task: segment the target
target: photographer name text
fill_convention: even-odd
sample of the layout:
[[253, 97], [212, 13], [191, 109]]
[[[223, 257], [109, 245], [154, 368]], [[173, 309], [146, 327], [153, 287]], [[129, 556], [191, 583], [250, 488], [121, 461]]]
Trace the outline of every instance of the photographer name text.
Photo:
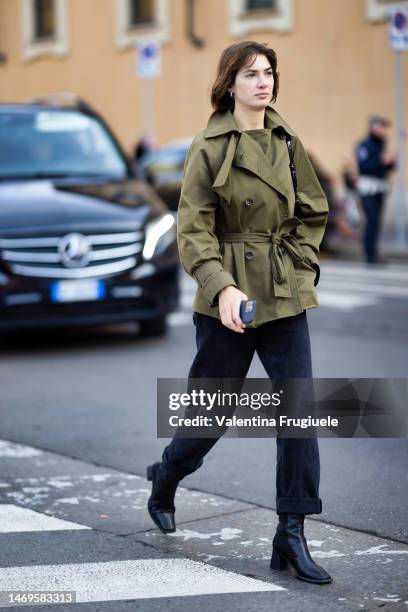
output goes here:
[[214, 417], [200, 415], [190, 418], [172, 415], [168, 418], [170, 427], [213, 427], [215, 418], [216, 426], [221, 427], [291, 427], [305, 429], [311, 427], [337, 427], [339, 423], [338, 419], [330, 416], [322, 418], [313, 417], [309, 416], [304, 418], [294, 418], [284, 415], [280, 415], [278, 419], [271, 417], [262, 417], [258, 414], [251, 417], [238, 417], [234, 416], [230, 417], [216, 415]]

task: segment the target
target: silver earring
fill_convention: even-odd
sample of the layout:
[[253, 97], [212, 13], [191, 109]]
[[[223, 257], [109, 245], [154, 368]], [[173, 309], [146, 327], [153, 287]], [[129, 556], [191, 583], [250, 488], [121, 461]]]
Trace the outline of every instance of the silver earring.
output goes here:
[[232, 90], [230, 90], [230, 96], [231, 98], [234, 97], [234, 94]]

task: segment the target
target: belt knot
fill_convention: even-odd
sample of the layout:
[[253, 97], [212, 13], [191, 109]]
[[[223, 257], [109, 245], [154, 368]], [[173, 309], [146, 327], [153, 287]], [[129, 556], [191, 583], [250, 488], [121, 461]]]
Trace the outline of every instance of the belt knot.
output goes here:
[[287, 253], [291, 259], [305, 262], [306, 258], [297, 237], [291, 231], [303, 223], [296, 217], [291, 217], [283, 222], [276, 232], [272, 233], [254, 232], [248, 233], [244, 232], [232, 233], [225, 233], [219, 236], [220, 242], [272, 242], [272, 247], [270, 256], [275, 296], [280, 297], [292, 297], [292, 292], [289, 280], [289, 274], [287, 268], [287, 263], [284, 258]]

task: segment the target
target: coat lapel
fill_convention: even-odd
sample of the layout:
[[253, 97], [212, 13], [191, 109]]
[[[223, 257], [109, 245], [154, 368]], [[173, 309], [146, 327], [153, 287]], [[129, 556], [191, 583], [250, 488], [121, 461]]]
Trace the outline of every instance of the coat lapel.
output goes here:
[[[215, 111], [210, 117], [207, 128], [204, 132], [206, 139], [224, 135], [228, 136], [228, 143], [224, 158], [212, 185], [213, 189], [223, 198], [228, 201], [231, 196], [231, 187], [230, 170], [232, 165], [243, 168], [257, 176], [271, 187], [279, 192], [289, 199], [291, 195], [291, 185], [288, 153], [286, 144], [276, 133], [273, 137], [273, 157], [271, 161], [252, 138], [239, 129], [231, 111]], [[268, 106], [265, 111], [266, 127], [273, 129], [282, 128], [292, 136], [296, 135], [275, 110]]]
[[289, 199], [291, 196], [291, 183], [289, 165], [289, 158], [286, 143], [274, 134], [272, 137], [273, 159], [269, 159], [255, 141], [243, 131], [237, 149], [234, 164], [251, 172], [256, 175], [271, 187], [279, 192]]
[[223, 198], [227, 201], [229, 201], [231, 197], [231, 183], [230, 170], [233, 163], [238, 142], [240, 138], [240, 134], [235, 132], [229, 135], [229, 140], [223, 162], [218, 172], [212, 185], [212, 188]]

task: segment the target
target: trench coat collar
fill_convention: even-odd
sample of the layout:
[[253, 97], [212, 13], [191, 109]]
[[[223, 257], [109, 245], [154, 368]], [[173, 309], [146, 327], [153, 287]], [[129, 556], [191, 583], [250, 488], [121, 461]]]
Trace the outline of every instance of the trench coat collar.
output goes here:
[[[223, 111], [219, 110], [212, 113], [208, 121], [207, 127], [204, 131], [205, 138], [209, 138], [232, 132], [242, 133], [231, 111]], [[279, 114], [271, 105], [268, 105], [265, 110], [265, 127], [270, 129], [283, 128], [289, 135], [294, 136], [296, 135], [294, 131], [288, 125]]]
[[[207, 129], [203, 131], [205, 139], [228, 134], [228, 142], [223, 161], [211, 187], [226, 201], [230, 201], [232, 188], [230, 176], [231, 165], [243, 168], [256, 175], [271, 187], [284, 195], [287, 200], [294, 196], [293, 189], [288, 168], [289, 159], [286, 144], [282, 147], [276, 147], [274, 163], [267, 157], [250, 136], [246, 135], [244, 131], [240, 130], [231, 111], [215, 111], [209, 118]], [[295, 133], [269, 104], [265, 111], [265, 127], [270, 129], [283, 128], [290, 136], [295, 136]]]

